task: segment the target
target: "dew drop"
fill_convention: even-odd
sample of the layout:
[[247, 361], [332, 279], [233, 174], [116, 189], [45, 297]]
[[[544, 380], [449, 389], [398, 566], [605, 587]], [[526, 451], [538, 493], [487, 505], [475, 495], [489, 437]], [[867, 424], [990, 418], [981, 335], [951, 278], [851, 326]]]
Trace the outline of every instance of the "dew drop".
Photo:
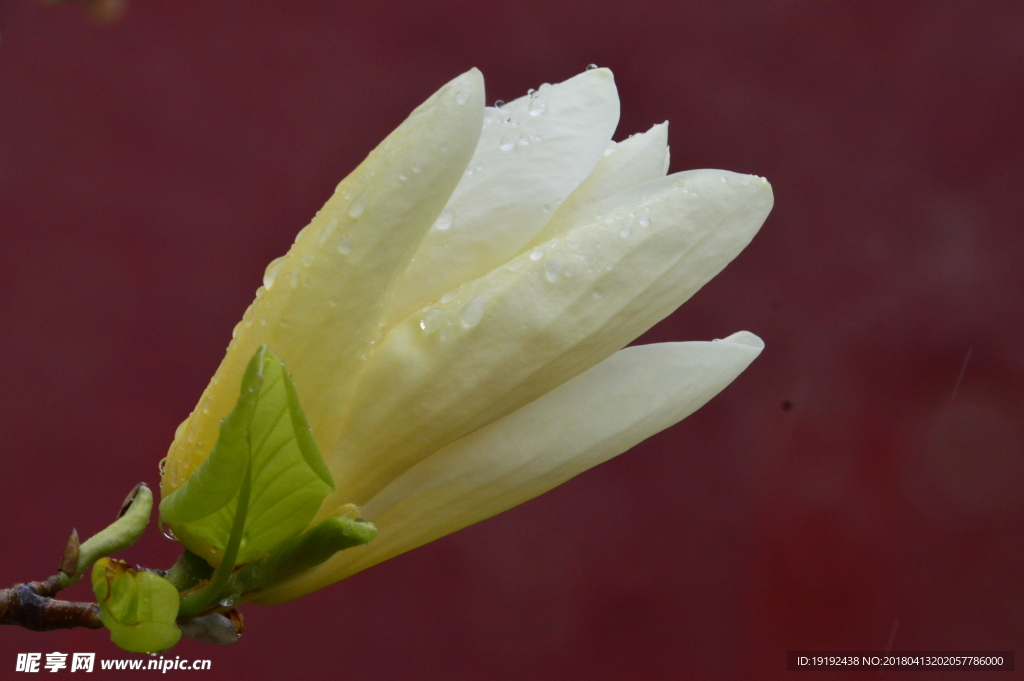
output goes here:
[[402, 181], [406, 181], [408, 178], [408, 176], [404, 173], [400, 173], [399, 175], [399, 179]]
[[482, 294], [471, 301], [463, 308], [460, 314], [460, 321], [463, 327], [468, 329], [474, 327], [482, 319], [487, 298], [487, 294]]
[[509, 151], [513, 149], [516, 145], [515, 140], [509, 136], [503, 136], [500, 140], [500, 149], [504, 151]]
[[445, 207], [436, 220], [433, 226], [435, 229], [442, 230], [447, 230], [452, 226], [454, 217], [452, 209]]
[[227, 608], [233, 607], [236, 601], [231, 597], [220, 599], [219, 604], [223, 607], [229, 607]]
[[728, 180], [726, 176], [721, 176], [721, 179], [720, 177], [721, 182], [726, 183], [728, 182]]
[[272, 286], [283, 265], [284, 255], [271, 261], [264, 272], [263, 285], [268, 291]]
[[601, 299], [603, 296], [603, 290], [599, 287], [593, 291], [592, 296], [596, 299]]
[[261, 317], [259, 321], [259, 322], [261, 326], [265, 326], [267, 325], [267, 321], [265, 317]]
[[538, 116], [546, 112], [547, 108], [547, 105], [545, 101], [541, 99], [533, 98], [530, 102], [527, 108], [530, 116]]
[[454, 292], [447, 292], [442, 295], [439, 302], [443, 304], [447, 304], [448, 303], [455, 299], [456, 295]]
[[338, 304], [338, 300], [337, 296], [331, 296], [328, 300], [329, 305], [335, 308]]
[[163, 457], [165, 458], [161, 459], [158, 465], [160, 475], [163, 477], [164, 475], [167, 463], [167, 457]]
[[462, 90], [456, 94], [456, 100], [459, 105], [465, 105], [468, 101], [471, 95], [470, 91], [466, 90]]
[[543, 212], [548, 213], [550, 213], [552, 209], [551, 208], [550, 204], [543, 204], [542, 208]]
[[624, 238], [628, 238], [631, 233], [631, 223], [627, 223], [622, 226], [619, 232], [620, 236]]
[[166, 524], [161, 520], [158, 525], [162, 535], [166, 538], [176, 542], [178, 539]]
[[497, 108], [501, 108], [505, 106], [505, 101], [500, 99], [495, 101], [495, 107]]
[[321, 232], [318, 238], [318, 245], [322, 247], [327, 242], [337, 225], [338, 219], [334, 218], [327, 224]]
[[417, 174], [421, 172], [423, 167], [422, 161], [415, 161], [411, 167], [412, 172]]
[[291, 271], [289, 278], [289, 284], [292, 289], [296, 289], [300, 282], [300, 274], [297, 269]]
[[518, 142], [520, 146], [529, 146], [530, 142], [525, 136], [521, 136]]
[[238, 322], [234, 327], [231, 335], [233, 339], [236, 338], [242, 326], [242, 322]]
[[554, 283], [558, 281], [562, 271], [562, 261], [558, 259], [549, 259], [544, 263], [545, 275], [548, 281]]
[[598, 68], [600, 68], [595, 64], [592, 63], [587, 65], [586, 69], [587, 71], [594, 70]]
[[651, 224], [651, 220], [648, 212], [644, 211], [640, 216], [638, 220], [640, 226], [645, 227], [649, 226]]
[[542, 92], [552, 87], [551, 83], [544, 83], [543, 84], [542, 83], [537, 91]]
[[543, 256], [544, 252], [543, 248], [537, 247], [532, 249], [529, 254], [529, 258], [534, 261], [540, 260]]
[[255, 296], [257, 300], [261, 298], [266, 292], [267, 289], [263, 286], [259, 286], [256, 291]]
[[312, 258], [308, 256], [303, 256], [299, 259], [304, 267], [310, 267], [312, 263]]
[[420, 328], [427, 333], [432, 333], [440, 327], [445, 318], [445, 314], [444, 311], [437, 309], [432, 309], [427, 311], [420, 323]]
[[352, 240], [350, 236], [346, 235], [345, 234], [339, 242], [337, 249], [340, 254], [345, 255], [351, 253], [352, 249]]
[[354, 199], [350, 206], [348, 213], [351, 218], [358, 219], [364, 210], [368, 200], [368, 194], [364, 193]]

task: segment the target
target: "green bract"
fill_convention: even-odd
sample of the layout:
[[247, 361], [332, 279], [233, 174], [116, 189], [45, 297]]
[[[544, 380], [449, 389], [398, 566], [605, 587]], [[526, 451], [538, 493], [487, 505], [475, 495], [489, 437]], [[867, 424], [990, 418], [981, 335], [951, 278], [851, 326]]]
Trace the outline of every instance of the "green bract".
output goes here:
[[116, 559], [102, 558], [95, 563], [92, 572], [92, 586], [100, 607], [100, 616], [105, 627], [111, 631], [111, 641], [128, 652], [154, 653], [168, 649], [177, 643], [183, 632], [174, 624], [178, 613], [179, 601], [178, 592], [172, 584], [154, 573], [134, 570], [125, 563]]
[[233, 411], [221, 424], [219, 438], [211, 454], [183, 486], [161, 501], [160, 510], [162, 518], [191, 539], [218, 549], [217, 560], [227, 546], [247, 466], [251, 465], [251, 492], [236, 564], [247, 563], [269, 553], [277, 546], [301, 533], [312, 520], [325, 496], [334, 490], [332, 478], [313, 439], [290, 378], [282, 361], [264, 344], [254, 354], [243, 376], [239, 398]]

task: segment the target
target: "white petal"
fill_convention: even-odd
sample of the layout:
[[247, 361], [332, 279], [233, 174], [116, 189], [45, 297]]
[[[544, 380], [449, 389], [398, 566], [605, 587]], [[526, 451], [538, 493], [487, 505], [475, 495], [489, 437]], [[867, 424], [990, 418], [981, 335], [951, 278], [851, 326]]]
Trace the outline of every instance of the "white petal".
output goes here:
[[620, 192], [665, 176], [669, 163], [669, 151], [667, 143], [668, 122], [653, 126], [648, 132], [635, 135], [620, 143], [611, 143], [595, 169], [579, 187], [565, 200], [548, 223], [531, 241], [527, 248], [533, 247], [562, 234], [577, 220], [580, 213]]
[[552, 216], [555, 209], [595, 168], [616, 126], [619, 114], [619, 102], [612, 74], [608, 69], [594, 69], [497, 108], [487, 108], [479, 144], [463, 178], [435, 228], [428, 233], [408, 270], [401, 277], [387, 319], [395, 322], [437, 300], [443, 293], [487, 273], [519, 252]]
[[483, 114], [483, 78], [475, 69], [455, 78], [420, 106], [347, 177], [306, 229], [301, 231], [289, 253], [269, 266], [264, 285], [235, 331], [225, 357], [189, 419], [179, 428], [169, 453], [162, 485], [164, 496], [180, 486], [203, 461], [217, 439], [219, 423], [234, 407], [244, 369], [259, 345], [268, 343], [287, 365], [320, 447], [333, 446], [361, 355], [376, 333], [396, 277], [407, 265], [423, 237], [457, 185], [479, 139]]
[[764, 345], [757, 336], [742, 331], [721, 341], [660, 344], [627, 348], [546, 395], [432, 455], [391, 483], [363, 509], [363, 516], [376, 524], [381, 534], [367, 546], [339, 553], [330, 561], [265, 595], [261, 602], [277, 602], [294, 598], [522, 503], [615, 456], [691, 414], [731, 382], [757, 357]]
[[356, 390], [352, 409], [339, 449], [324, 453], [338, 489], [321, 507], [322, 518], [343, 502], [363, 504], [403, 471], [451, 442], [513, 411], [605, 359], [672, 312], [718, 272], [751, 240], [772, 207], [771, 187], [763, 179], [721, 171], [689, 171], [648, 183], [615, 196], [618, 206], [596, 223], [580, 226], [476, 280], [395, 326], [370, 355]]

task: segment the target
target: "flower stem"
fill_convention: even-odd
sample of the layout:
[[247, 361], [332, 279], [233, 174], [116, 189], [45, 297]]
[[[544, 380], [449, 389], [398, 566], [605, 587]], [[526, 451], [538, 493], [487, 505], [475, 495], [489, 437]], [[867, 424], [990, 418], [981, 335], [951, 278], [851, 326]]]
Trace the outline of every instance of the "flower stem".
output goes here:
[[187, 619], [196, 616], [218, 601], [233, 572], [240, 546], [248, 510], [251, 488], [251, 459], [246, 465], [243, 481], [239, 493], [231, 533], [220, 564], [215, 571], [209, 584], [197, 592], [184, 596], [180, 601], [178, 619]]

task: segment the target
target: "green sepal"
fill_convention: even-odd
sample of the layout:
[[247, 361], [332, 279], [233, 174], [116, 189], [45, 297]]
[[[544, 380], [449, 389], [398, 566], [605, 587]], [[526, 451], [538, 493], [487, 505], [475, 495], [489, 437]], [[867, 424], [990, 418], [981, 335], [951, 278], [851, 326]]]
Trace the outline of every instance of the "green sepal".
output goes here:
[[270, 555], [240, 569], [233, 577], [233, 592], [242, 593], [270, 587], [300, 572], [325, 562], [338, 551], [365, 544], [377, 536], [378, 531], [374, 525], [363, 520], [346, 517], [338, 517], [325, 520], [298, 536], [282, 544]]
[[172, 584], [155, 573], [134, 570], [121, 560], [102, 558], [94, 563], [91, 577], [94, 593], [100, 606], [100, 617], [103, 624], [111, 633], [111, 641], [126, 651], [142, 653], [156, 653], [173, 647], [181, 637], [181, 631], [175, 623], [178, 614], [179, 600], [178, 592]]
[[226, 548], [234, 521], [238, 495], [247, 465], [251, 460], [251, 497], [236, 564], [249, 562], [269, 553], [277, 546], [301, 533], [316, 514], [322, 501], [334, 488], [333, 481], [313, 438], [293, 385], [281, 360], [265, 344], [254, 354], [243, 376], [239, 398], [234, 410], [221, 424], [219, 438], [210, 455], [183, 485], [160, 503], [160, 514], [167, 523], [180, 526], [184, 537], [220, 549]]

